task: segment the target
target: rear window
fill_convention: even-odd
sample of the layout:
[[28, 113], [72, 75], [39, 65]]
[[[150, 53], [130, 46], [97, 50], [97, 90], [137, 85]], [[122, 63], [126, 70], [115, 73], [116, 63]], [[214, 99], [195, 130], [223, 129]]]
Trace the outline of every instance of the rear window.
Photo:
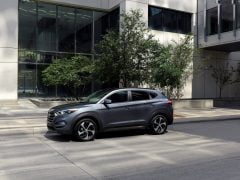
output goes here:
[[150, 99], [148, 92], [142, 91], [131, 91], [132, 95], [132, 101], [135, 101], [148, 100]]

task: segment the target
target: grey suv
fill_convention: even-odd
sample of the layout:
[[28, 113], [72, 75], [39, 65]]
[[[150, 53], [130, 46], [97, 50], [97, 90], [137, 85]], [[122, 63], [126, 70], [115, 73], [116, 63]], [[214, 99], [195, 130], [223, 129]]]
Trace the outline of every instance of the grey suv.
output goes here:
[[84, 141], [89, 141], [94, 139], [97, 132], [133, 127], [145, 127], [153, 134], [162, 134], [167, 130], [167, 126], [173, 123], [173, 113], [172, 102], [165, 97], [160, 91], [148, 89], [130, 88], [124, 89], [107, 89], [95, 92], [80, 102], [72, 104], [68, 104], [54, 107], [49, 110], [48, 115], [47, 124], [48, 128], [59, 132], [57, 133], [74, 135], [77, 140]]

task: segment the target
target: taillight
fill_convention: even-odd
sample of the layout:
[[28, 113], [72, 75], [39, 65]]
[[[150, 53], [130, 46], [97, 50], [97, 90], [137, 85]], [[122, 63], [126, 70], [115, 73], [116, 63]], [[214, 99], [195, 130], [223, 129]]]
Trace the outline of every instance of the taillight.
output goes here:
[[173, 102], [170, 98], [168, 101], [168, 104], [172, 105]]

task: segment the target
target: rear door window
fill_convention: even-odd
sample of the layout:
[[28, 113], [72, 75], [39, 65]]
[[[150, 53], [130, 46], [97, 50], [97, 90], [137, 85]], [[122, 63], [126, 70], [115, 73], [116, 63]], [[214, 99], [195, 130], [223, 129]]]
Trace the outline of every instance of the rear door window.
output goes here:
[[136, 101], [149, 100], [150, 98], [149, 93], [145, 91], [131, 91], [132, 97], [132, 101]]

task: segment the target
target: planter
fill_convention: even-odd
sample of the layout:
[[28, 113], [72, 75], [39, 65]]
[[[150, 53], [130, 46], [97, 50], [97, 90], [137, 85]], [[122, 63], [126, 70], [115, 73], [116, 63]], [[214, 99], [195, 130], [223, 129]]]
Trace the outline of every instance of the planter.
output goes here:
[[66, 100], [62, 99], [31, 99], [29, 100], [37, 106], [41, 108], [49, 108], [60, 105], [72, 103], [77, 102], [77, 101]]

